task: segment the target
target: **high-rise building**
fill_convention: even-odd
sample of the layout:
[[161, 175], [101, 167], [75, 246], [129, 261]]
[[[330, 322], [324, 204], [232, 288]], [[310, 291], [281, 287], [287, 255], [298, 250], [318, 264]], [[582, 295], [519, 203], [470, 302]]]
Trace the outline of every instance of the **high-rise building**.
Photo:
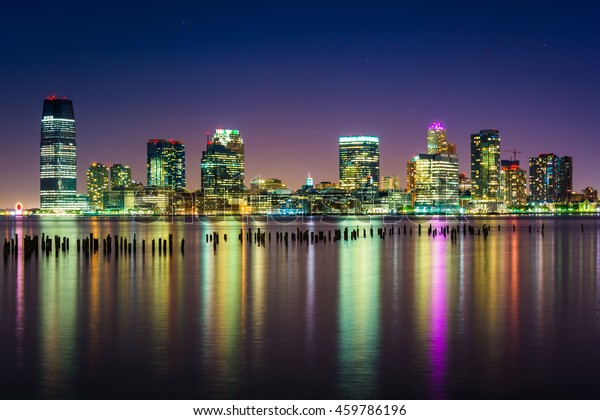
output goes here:
[[422, 212], [443, 213], [457, 211], [459, 202], [459, 182], [458, 159], [455, 154], [439, 154], [419, 154], [413, 158], [415, 183], [414, 194], [414, 202], [415, 210]]
[[87, 190], [90, 208], [92, 210], [103, 209], [103, 193], [104, 193], [110, 190], [109, 175], [109, 170], [106, 165], [94, 162], [87, 168]]
[[518, 207], [525, 206], [527, 202], [526, 183], [526, 171], [520, 168], [518, 160], [501, 160], [500, 184], [502, 201], [509, 207]]
[[131, 175], [131, 171], [130, 167], [120, 164], [113, 164], [110, 169], [110, 173], [111, 187], [113, 189], [120, 187], [126, 187], [130, 186], [132, 182]]
[[572, 190], [572, 158], [569, 156], [559, 157], [552, 153], [547, 154], [541, 154], [537, 157], [533, 157], [529, 159], [530, 200], [534, 203], [550, 203], [565, 202], [569, 194]]
[[245, 172], [244, 149], [244, 142], [238, 130], [228, 129], [217, 129], [212, 139], [207, 135], [207, 149], [202, 153], [201, 168], [201, 174], [202, 190], [205, 196], [228, 199], [238, 197], [244, 192], [245, 188], [244, 180]]
[[431, 124], [427, 131], [427, 144], [428, 154], [436, 154], [440, 153], [449, 154], [456, 154], [456, 145], [452, 143], [448, 142], [446, 129], [442, 123], [436, 121]]
[[448, 143], [445, 127], [440, 122], [435, 122], [427, 129], [427, 147], [428, 153], [416, 155], [407, 165], [407, 188], [410, 192], [415, 210], [421, 212], [442, 213], [457, 212], [459, 203], [459, 185], [458, 158], [455, 152], [455, 145]]
[[400, 178], [397, 176], [383, 176], [381, 177], [380, 186], [380, 190], [383, 191], [399, 191], [400, 189]]
[[171, 189], [180, 190], [185, 189], [186, 185], [185, 158], [185, 147], [182, 142], [173, 140], [152, 139], [147, 142], [147, 185], [150, 187], [156, 187], [162, 189]]
[[83, 203], [78, 199], [76, 191], [76, 166], [77, 162], [75, 121], [72, 101], [67, 99], [60, 99], [53, 96], [44, 100], [41, 125], [40, 162], [40, 207], [44, 210], [54, 210], [58, 211], [82, 209]]
[[339, 170], [340, 188], [351, 190], [360, 188], [366, 186], [378, 187], [380, 172], [380, 159], [379, 138], [374, 136], [344, 136], [339, 138]]
[[500, 138], [498, 130], [481, 130], [479, 133], [471, 135], [471, 180], [472, 184], [471, 197], [471, 201], [475, 206], [484, 211], [488, 210], [497, 211], [498, 204], [501, 200], [500, 193]]

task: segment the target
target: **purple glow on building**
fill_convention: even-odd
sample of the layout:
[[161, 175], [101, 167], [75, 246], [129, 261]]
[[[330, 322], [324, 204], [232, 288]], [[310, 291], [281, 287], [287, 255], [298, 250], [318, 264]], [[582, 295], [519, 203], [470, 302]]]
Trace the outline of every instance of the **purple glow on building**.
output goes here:
[[444, 125], [440, 122], [438, 121], [436, 121], [432, 123], [428, 129], [437, 131], [440, 130], [445, 130], [445, 129]]

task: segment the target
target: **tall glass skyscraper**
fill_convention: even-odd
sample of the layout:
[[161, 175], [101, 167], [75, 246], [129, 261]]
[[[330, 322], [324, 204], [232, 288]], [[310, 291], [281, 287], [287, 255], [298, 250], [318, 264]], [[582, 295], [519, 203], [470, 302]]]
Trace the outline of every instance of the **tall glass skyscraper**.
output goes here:
[[380, 176], [380, 159], [379, 138], [374, 136], [364, 136], [345, 136], [339, 138], [339, 172], [340, 188], [351, 190], [360, 188], [364, 186], [371, 186], [378, 189]]
[[178, 190], [185, 189], [186, 185], [185, 158], [185, 147], [182, 142], [173, 140], [155, 139], [150, 139], [147, 144], [147, 186], [153, 187]]
[[530, 200], [535, 203], [549, 203], [566, 202], [569, 193], [572, 191], [572, 158], [569, 156], [560, 157], [552, 153], [548, 154], [541, 154], [537, 157], [529, 158], [529, 165], [530, 195]]
[[60, 211], [81, 209], [83, 204], [76, 194], [76, 166], [77, 162], [75, 121], [72, 101], [67, 99], [60, 99], [53, 96], [44, 100], [41, 125], [40, 162], [40, 209]]
[[228, 129], [217, 129], [212, 139], [207, 135], [207, 145], [206, 150], [202, 152], [201, 167], [201, 175], [202, 191], [206, 197], [223, 198], [230, 198], [239, 197], [245, 190], [244, 178], [245, 174], [244, 142], [238, 130]]
[[471, 197], [471, 203], [480, 210], [485, 211], [497, 211], [498, 202], [502, 202], [500, 188], [500, 138], [498, 130], [481, 130], [479, 133], [471, 135], [471, 180], [472, 184]]

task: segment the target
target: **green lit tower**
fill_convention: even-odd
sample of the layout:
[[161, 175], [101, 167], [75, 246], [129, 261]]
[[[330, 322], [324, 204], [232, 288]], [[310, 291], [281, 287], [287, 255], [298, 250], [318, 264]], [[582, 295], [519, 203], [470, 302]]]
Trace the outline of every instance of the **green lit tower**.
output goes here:
[[471, 202], [478, 211], [497, 211], [498, 203], [502, 202], [500, 187], [500, 138], [498, 130], [481, 130], [479, 133], [471, 135], [471, 179], [472, 183], [471, 198]]
[[238, 130], [230, 129], [217, 129], [212, 139], [207, 132], [207, 143], [206, 150], [202, 152], [201, 167], [201, 175], [202, 191], [205, 196], [217, 198], [230, 198], [239, 197], [245, 190], [244, 178], [245, 174], [244, 151], [244, 142]]
[[339, 138], [339, 174], [340, 188], [352, 190], [367, 186], [378, 188], [380, 175], [380, 160], [379, 137], [371, 136], [359, 135], [361, 136], [344, 136]]
[[152, 139], [147, 142], [147, 185], [150, 187], [155, 187], [163, 189], [169, 189], [180, 190], [185, 189], [186, 185], [185, 158], [185, 147], [182, 142], [173, 140]]
[[89, 201], [90, 209], [95, 210], [102, 209], [103, 193], [110, 191], [109, 174], [109, 170], [106, 165], [94, 162], [88, 167], [86, 175], [87, 175], [87, 190]]

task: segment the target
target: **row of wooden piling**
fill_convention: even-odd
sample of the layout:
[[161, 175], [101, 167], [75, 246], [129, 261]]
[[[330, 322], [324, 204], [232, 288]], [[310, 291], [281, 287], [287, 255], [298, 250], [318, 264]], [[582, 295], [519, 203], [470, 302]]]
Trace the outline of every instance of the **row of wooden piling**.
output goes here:
[[[357, 227], [351, 229], [347, 227], [340, 229], [311, 231], [301, 230], [298, 226], [295, 231], [282, 231], [268, 232], [261, 229], [240, 229], [238, 239], [241, 244], [245, 242], [263, 247], [272, 240], [272, 232], [276, 243], [281, 243], [288, 247], [289, 242], [296, 243], [315, 244], [321, 242], [353, 241], [361, 238], [374, 237], [375, 233], [373, 226], [363, 228]], [[91, 232], [88, 236], [76, 240], [77, 253], [92, 254], [99, 253], [101, 248], [103, 254], [108, 255], [114, 254], [116, 257], [120, 254], [129, 255], [137, 253], [138, 243], [136, 233], [130, 241], [126, 236], [108, 235], [101, 240]], [[48, 255], [54, 250], [57, 256], [61, 253], [69, 252], [70, 244], [69, 238], [56, 235], [52, 237], [42, 234], [41, 239], [36, 235], [32, 236], [26, 235], [23, 239], [23, 251], [26, 258], [34, 254], [37, 256], [41, 245], [41, 250]], [[485, 239], [490, 234], [492, 227], [485, 224], [481, 227], [476, 228], [468, 224], [446, 225], [435, 227], [430, 223], [427, 229], [427, 236], [434, 237], [440, 235], [444, 237], [450, 236], [451, 241], [456, 241], [460, 235], [467, 236], [477, 236], [482, 235]], [[172, 254], [174, 249], [173, 233], [166, 238], [151, 239], [151, 254]], [[413, 229], [405, 225], [396, 227], [378, 227], [376, 233], [380, 239], [385, 240], [389, 236], [413, 236]], [[19, 236], [15, 234], [14, 238], [4, 240], [3, 253], [5, 260], [10, 255], [18, 256], [19, 252]], [[216, 252], [221, 239], [221, 233], [213, 232], [205, 235], [206, 243], [211, 243]], [[181, 239], [180, 247], [181, 254], [185, 254], [185, 239]], [[141, 252], [146, 253], [146, 240], [141, 241]], [[422, 231], [422, 225], [418, 224], [416, 234], [421, 237]], [[536, 231], [544, 235], [545, 225], [543, 224]], [[528, 225], [528, 232], [532, 234], [532, 225]], [[227, 234], [222, 234], [223, 241], [227, 241]], [[516, 227], [513, 223], [511, 231], [516, 232]], [[584, 226], [582, 222], [580, 231], [584, 233]], [[497, 230], [501, 231], [501, 226], [497, 224]]]

